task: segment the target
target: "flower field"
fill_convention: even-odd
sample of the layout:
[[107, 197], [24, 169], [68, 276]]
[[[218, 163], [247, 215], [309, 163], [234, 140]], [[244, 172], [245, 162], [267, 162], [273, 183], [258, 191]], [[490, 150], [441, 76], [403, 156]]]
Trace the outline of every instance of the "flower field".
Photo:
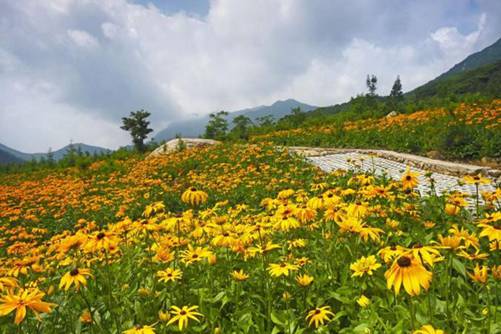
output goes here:
[[[484, 157], [499, 159], [501, 154], [501, 100], [496, 99], [488, 102], [476, 103], [461, 103], [455, 109], [439, 108], [426, 109], [410, 113], [398, 114], [392, 117], [373, 117], [355, 120], [345, 120], [344, 114], [335, 115], [331, 118], [322, 119], [312, 126], [307, 124], [296, 128], [268, 132], [254, 135], [251, 142], [271, 141], [278, 145], [293, 146], [311, 146], [390, 149], [395, 151], [425, 154], [431, 151], [439, 152], [443, 158], [459, 160], [472, 160]], [[352, 118], [356, 119], [357, 115], [353, 113]]]
[[[74, 168], [41, 170], [31, 173], [0, 174], [0, 333], [299, 333], [501, 333], [501, 211], [501, 190], [481, 194], [486, 204], [473, 213], [467, 210], [464, 195], [456, 193], [421, 198], [414, 190], [417, 181], [415, 173], [403, 171], [401, 181], [342, 171], [325, 174], [300, 159], [263, 142], [257, 145], [225, 145], [181, 151], [165, 157], [98, 161], [85, 170]], [[490, 181], [480, 177], [469, 177], [463, 181], [476, 184]]]

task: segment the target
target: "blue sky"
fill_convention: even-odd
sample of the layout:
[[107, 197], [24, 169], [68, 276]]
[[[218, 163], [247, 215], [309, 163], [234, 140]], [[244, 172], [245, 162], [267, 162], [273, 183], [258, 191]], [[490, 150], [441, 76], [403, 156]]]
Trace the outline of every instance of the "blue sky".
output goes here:
[[191, 15], [196, 15], [202, 17], [206, 16], [208, 14], [210, 5], [208, 0], [145, 0], [135, 0], [132, 2], [146, 6], [151, 3], [152, 4], [167, 14], [172, 14], [178, 12], [183, 11]]
[[343, 102], [365, 90], [365, 78], [368, 73], [377, 75], [380, 95], [387, 94], [396, 76], [400, 75], [405, 90], [410, 90], [434, 78], [467, 56], [491, 44], [501, 37], [501, 0], [423, 0], [417, 1], [377, 0], [165, 0], [148, 1], [144, 0], [30, 0], [0, 1], [0, 135], [0, 143], [28, 152], [47, 151], [48, 147], [56, 149], [73, 141], [114, 148], [129, 143], [128, 135], [120, 129], [120, 119], [131, 111], [143, 108], [150, 111], [153, 129], [160, 132], [170, 121], [189, 118], [219, 110], [237, 110], [291, 98], [313, 105], [322, 106]]

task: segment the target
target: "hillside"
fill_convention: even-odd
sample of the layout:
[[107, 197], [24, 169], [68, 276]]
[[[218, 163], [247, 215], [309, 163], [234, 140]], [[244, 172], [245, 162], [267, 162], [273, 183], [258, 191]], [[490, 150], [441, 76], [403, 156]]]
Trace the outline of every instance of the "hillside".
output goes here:
[[416, 99], [423, 99], [435, 97], [444, 97], [452, 95], [460, 95], [477, 93], [491, 97], [501, 97], [501, 59], [495, 63], [481, 66], [472, 70], [456, 72], [445, 76], [440, 76], [424, 85], [417, 88], [405, 95], [411, 98]]
[[[26, 153], [18, 151], [0, 143], [0, 164], [16, 163], [20, 163], [30, 161], [34, 159], [37, 160], [44, 159], [48, 159], [48, 153]], [[55, 161], [62, 159], [72, 148], [77, 151], [90, 155], [99, 154], [110, 152], [110, 150], [105, 148], [85, 144], [81, 143], [77, 143], [73, 144], [70, 144], [62, 148], [52, 152], [53, 158]]]
[[437, 80], [444, 79], [459, 73], [463, 73], [472, 70], [476, 69], [483, 66], [495, 63], [501, 60], [501, 38], [495, 42], [495, 43], [480, 51], [470, 55], [462, 61], [454, 66], [449, 70], [438, 77]]
[[[269, 106], [262, 106], [230, 112], [227, 118], [231, 128], [231, 123], [234, 118], [241, 115], [248, 116], [253, 122], [260, 117], [271, 115], [276, 120], [290, 113], [292, 108], [300, 107], [302, 111], [309, 111], [318, 108], [292, 99], [291, 99], [281, 101], [277, 101]], [[209, 115], [193, 119], [172, 122], [168, 127], [160, 131], [154, 136], [154, 140], [158, 142], [174, 138], [176, 134], [180, 134], [185, 137], [197, 137], [203, 134], [206, 126], [209, 120]]]

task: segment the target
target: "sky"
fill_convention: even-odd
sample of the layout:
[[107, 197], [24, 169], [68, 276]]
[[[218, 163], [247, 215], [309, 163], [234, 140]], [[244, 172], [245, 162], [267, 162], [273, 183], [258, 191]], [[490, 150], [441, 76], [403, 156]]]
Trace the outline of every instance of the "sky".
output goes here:
[[151, 0], [0, 0], [0, 143], [25, 152], [46, 152], [48, 148], [57, 149], [73, 141], [112, 148], [128, 144], [131, 138], [120, 128], [121, 118], [138, 109], [146, 109], [152, 113], [151, 124], [156, 133], [172, 121], [190, 118], [219, 110], [237, 110], [291, 98], [313, 105], [324, 106], [343, 102], [365, 90], [365, 79], [368, 73], [378, 76], [378, 94], [386, 95], [399, 74], [405, 91], [426, 83], [472, 53], [481, 50], [501, 37], [501, 1], [495, 0], [378, 0]]

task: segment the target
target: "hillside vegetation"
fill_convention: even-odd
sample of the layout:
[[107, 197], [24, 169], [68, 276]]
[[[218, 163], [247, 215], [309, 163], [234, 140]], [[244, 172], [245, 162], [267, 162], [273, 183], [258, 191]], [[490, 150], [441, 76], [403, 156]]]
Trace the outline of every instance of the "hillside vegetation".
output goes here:
[[496, 100], [454, 104], [449, 107], [431, 108], [409, 113], [404, 113], [389, 117], [369, 111], [361, 112], [354, 110], [349, 110], [330, 116], [323, 116], [307, 118], [300, 126], [274, 130], [268, 129], [261, 134], [259, 128], [251, 137], [251, 142], [272, 142], [278, 145], [295, 146], [309, 146], [371, 148], [388, 149], [425, 155], [431, 151], [436, 151], [443, 157], [448, 159], [465, 160], [478, 159], [484, 157], [501, 158], [501, 100]]

